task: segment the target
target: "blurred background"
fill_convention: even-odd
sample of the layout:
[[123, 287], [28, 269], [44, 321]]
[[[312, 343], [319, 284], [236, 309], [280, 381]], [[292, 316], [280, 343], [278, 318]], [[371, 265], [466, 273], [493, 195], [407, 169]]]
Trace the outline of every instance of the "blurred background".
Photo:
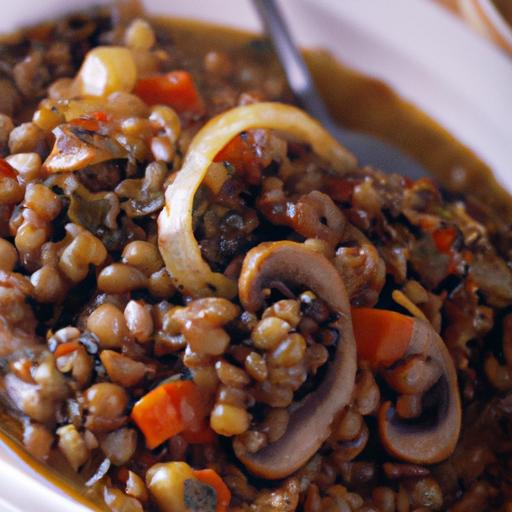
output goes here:
[[460, 17], [483, 36], [492, 41], [512, 56], [512, 0], [434, 0], [448, 9], [455, 15]]

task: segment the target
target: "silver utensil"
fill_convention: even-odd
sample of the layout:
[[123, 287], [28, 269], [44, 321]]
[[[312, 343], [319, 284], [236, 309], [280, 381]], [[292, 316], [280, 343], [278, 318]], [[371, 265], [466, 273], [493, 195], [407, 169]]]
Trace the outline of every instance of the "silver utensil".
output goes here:
[[282, 14], [275, 0], [253, 0], [253, 4], [264, 26], [265, 31], [271, 41], [287, 77], [290, 87], [301, 106], [322, 123], [327, 130], [343, 145], [349, 149], [357, 158], [360, 165], [371, 165], [389, 172], [396, 172], [413, 178], [417, 178], [430, 174], [424, 167], [396, 147], [370, 135], [344, 128], [332, 119], [315, 85], [312, 77], [301, 54], [292, 38]]

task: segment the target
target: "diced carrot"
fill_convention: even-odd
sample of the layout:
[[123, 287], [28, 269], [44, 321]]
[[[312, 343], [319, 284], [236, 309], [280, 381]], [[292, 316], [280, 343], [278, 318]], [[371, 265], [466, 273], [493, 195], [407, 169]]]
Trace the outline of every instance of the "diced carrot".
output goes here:
[[89, 131], [98, 131], [100, 128], [100, 123], [105, 123], [109, 121], [109, 117], [105, 112], [101, 111], [94, 111], [78, 118], [72, 119], [70, 122], [71, 125], [78, 126]]
[[457, 233], [456, 229], [453, 227], [449, 227], [445, 228], [440, 228], [434, 231], [432, 235], [435, 244], [438, 250], [443, 253], [449, 253], [453, 247], [453, 245], [456, 239]]
[[217, 501], [216, 512], [227, 512], [231, 499], [231, 492], [222, 479], [214, 470], [208, 469], [204, 469], [202, 470], [197, 470], [193, 471], [195, 477], [200, 481], [214, 488], [217, 495]]
[[149, 449], [153, 449], [168, 439], [179, 433], [185, 428], [179, 410], [170, 396], [167, 392], [165, 386], [159, 386], [140, 399], [134, 406], [132, 410], [131, 416], [145, 436], [147, 445]]
[[99, 130], [100, 126], [98, 120], [92, 118], [86, 117], [82, 117], [73, 119], [69, 122], [74, 126], [80, 127], [85, 130], [94, 132]]
[[149, 105], [162, 104], [170, 106], [179, 113], [190, 112], [198, 115], [204, 111], [204, 103], [195, 84], [191, 74], [185, 71], [177, 70], [161, 75], [140, 79], [136, 84], [134, 91], [139, 97]]
[[329, 178], [326, 183], [325, 191], [334, 201], [341, 202], [345, 202], [350, 200], [352, 196], [355, 184], [354, 182], [344, 178]]
[[5, 160], [0, 158], [0, 177], [4, 177], [14, 179], [18, 178], [16, 172], [9, 163]]
[[100, 122], [107, 122], [109, 121], [109, 117], [108, 116], [105, 112], [101, 111], [97, 111], [90, 113], [88, 116]]
[[246, 142], [248, 134], [246, 134], [245, 141], [240, 134], [229, 141], [221, 150], [216, 156], [213, 161], [217, 162], [228, 161], [234, 165], [243, 163], [243, 154], [247, 147], [247, 142]]
[[205, 420], [203, 420], [201, 425], [196, 429], [191, 428], [186, 430], [182, 432], [182, 436], [187, 443], [192, 444], [207, 444], [211, 443], [215, 440], [216, 434], [211, 428]]
[[389, 366], [395, 362], [403, 356], [410, 342], [414, 323], [414, 318], [391, 311], [369, 308], [352, 308], [352, 321], [358, 354], [361, 359], [367, 361], [374, 367]]
[[262, 169], [261, 160], [257, 152], [253, 135], [249, 132], [245, 132], [234, 137], [214, 158], [214, 162], [229, 162], [244, 179], [251, 185], [258, 185], [261, 180], [261, 173]]
[[134, 406], [132, 410], [132, 417], [146, 437], [147, 446], [151, 449], [185, 430], [198, 430], [206, 414], [200, 392], [197, 386], [194, 382], [186, 380], [178, 380], [161, 385], [142, 397]]
[[60, 344], [56, 347], [54, 354], [56, 358], [61, 357], [67, 355], [76, 350], [77, 350], [80, 344], [76, 339], [72, 341]]
[[170, 382], [164, 385], [166, 391], [182, 416], [186, 428], [198, 426], [205, 415], [203, 400], [198, 387], [193, 381], [187, 380], [177, 380], [179, 381]]

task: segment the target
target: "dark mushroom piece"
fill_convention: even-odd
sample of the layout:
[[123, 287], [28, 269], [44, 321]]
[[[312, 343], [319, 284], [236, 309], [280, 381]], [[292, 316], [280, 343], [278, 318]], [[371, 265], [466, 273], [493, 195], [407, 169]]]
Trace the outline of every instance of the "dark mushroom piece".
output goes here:
[[[416, 380], [416, 384], [426, 389], [422, 399], [435, 406], [417, 420], [404, 420], [399, 417], [394, 406], [388, 401], [381, 406], [378, 417], [380, 438], [385, 448], [391, 455], [414, 464], [433, 464], [446, 459], [454, 450], [459, 437], [461, 425], [461, 405], [456, 372], [453, 362], [444, 342], [428, 322], [414, 318], [409, 344], [401, 359], [405, 361], [404, 366], [415, 360], [422, 361], [417, 367], [423, 370], [424, 378]], [[385, 378], [395, 388], [399, 385], [396, 379]], [[428, 366], [436, 369], [429, 371]], [[399, 387], [405, 386], [403, 381]]]
[[276, 479], [286, 477], [307, 462], [315, 453], [330, 434], [331, 425], [336, 414], [350, 401], [355, 382], [357, 364], [355, 343], [352, 326], [350, 308], [344, 284], [336, 269], [324, 256], [309, 249], [300, 243], [283, 241], [271, 243], [263, 243], [250, 251], [244, 261], [239, 282], [239, 298], [245, 309], [252, 312], [262, 309], [266, 289], [271, 288], [274, 282], [282, 282], [289, 286], [299, 286], [311, 290], [320, 297], [337, 316], [330, 326], [339, 332], [339, 339], [334, 359], [328, 365], [324, 379], [318, 387], [304, 398], [291, 413], [286, 431], [280, 439], [253, 453], [247, 452], [241, 443], [234, 441], [235, 454], [251, 473], [267, 479]]

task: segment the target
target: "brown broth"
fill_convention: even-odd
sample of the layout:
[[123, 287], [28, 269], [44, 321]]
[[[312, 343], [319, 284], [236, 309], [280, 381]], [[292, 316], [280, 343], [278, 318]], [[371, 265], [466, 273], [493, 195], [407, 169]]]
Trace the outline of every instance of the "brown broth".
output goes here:
[[[428, 169], [439, 184], [449, 192], [466, 196], [476, 203], [477, 214], [481, 215], [492, 232], [506, 219], [512, 220], [512, 204], [510, 195], [496, 180], [491, 169], [469, 148], [460, 142], [434, 120], [412, 104], [404, 100], [382, 81], [364, 75], [345, 66], [324, 50], [306, 50], [305, 55], [315, 80], [333, 116], [345, 126], [375, 135], [397, 146], [415, 158]], [[204, 54], [205, 48], [230, 49], [236, 46], [243, 47], [256, 37], [252, 34], [195, 21], [157, 18], [157, 22], [168, 27], [178, 45], [189, 55]], [[281, 72], [275, 59], [269, 59], [269, 65]], [[462, 173], [466, 179], [459, 179]]]
[[69, 467], [63, 458], [59, 456], [58, 452], [54, 450], [48, 462], [44, 463], [31, 456], [24, 448], [20, 440], [22, 435], [20, 423], [7, 413], [7, 411], [0, 411], [0, 440], [24, 462], [42, 477], [53, 485], [59, 488], [77, 502], [88, 507], [93, 511], [102, 512], [108, 512], [100, 496], [94, 494], [85, 487], [83, 482]]
[[[459, 142], [438, 124], [414, 106], [402, 99], [382, 82], [360, 74], [340, 64], [327, 52], [307, 50], [306, 57], [315, 79], [333, 115], [346, 126], [373, 134], [396, 145], [411, 154], [430, 170], [439, 183], [447, 190], [474, 198], [489, 227], [503, 225], [503, 218], [512, 219], [512, 205], [509, 194], [497, 183], [490, 168], [484, 163], [468, 148]], [[54, 454], [48, 464], [43, 464], [35, 460], [24, 450], [20, 441], [21, 429], [17, 421], [4, 411], [0, 413], [0, 437], [9, 448], [15, 451], [18, 456], [51, 483], [59, 487], [77, 501], [96, 510], [105, 510], [101, 499], [87, 492], [80, 477], [67, 468], [63, 459]], [[206, 49], [231, 49], [241, 47], [240, 51], [259, 36], [239, 31], [193, 21], [157, 18], [154, 24], [166, 27], [182, 52], [196, 60], [204, 54]], [[454, 169], [465, 169], [467, 179], [463, 182], [454, 180]], [[276, 59], [269, 59], [268, 66], [277, 73], [281, 72]]]

